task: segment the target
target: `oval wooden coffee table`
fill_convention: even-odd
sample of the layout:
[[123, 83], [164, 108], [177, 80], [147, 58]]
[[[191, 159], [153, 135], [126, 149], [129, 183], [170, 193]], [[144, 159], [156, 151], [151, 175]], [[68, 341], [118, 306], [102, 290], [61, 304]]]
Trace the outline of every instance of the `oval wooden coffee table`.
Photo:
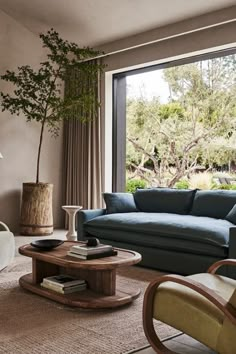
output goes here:
[[[62, 245], [49, 251], [42, 251], [35, 248], [30, 245], [25, 245], [19, 248], [19, 253], [32, 258], [32, 274], [23, 275], [19, 280], [21, 287], [37, 294], [51, 299], [70, 306], [74, 306], [84, 308], [115, 308], [130, 303], [140, 295], [140, 289], [132, 289], [131, 285], [122, 285], [120, 288], [116, 283], [116, 271], [118, 267], [133, 265], [141, 261], [141, 255], [134, 251], [122, 249], [115, 249], [119, 252], [117, 256], [108, 257], [90, 260], [82, 260], [66, 255], [72, 245], [80, 243], [76, 242], [65, 241]], [[65, 274], [74, 275], [79, 278], [87, 280], [88, 285], [88, 289], [65, 295], [47, 289], [39, 286], [45, 277], [51, 276], [57, 274]]]

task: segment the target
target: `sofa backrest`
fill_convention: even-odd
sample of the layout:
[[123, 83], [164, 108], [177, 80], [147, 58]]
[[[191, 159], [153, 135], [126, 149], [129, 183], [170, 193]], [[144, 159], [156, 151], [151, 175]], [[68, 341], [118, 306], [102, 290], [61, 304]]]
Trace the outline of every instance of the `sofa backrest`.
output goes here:
[[154, 188], [152, 189], [143, 189], [138, 190], [134, 193], [134, 197], [136, 205], [139, 210], [143, 212], [156, 212], [167, 213], [184, 214], [188, 214], [191, 209], [193, 200], [196, 190], [183, 190], [167, 188]]
[[197, 190], [193, 201], [193, 205], [190, 214], [196, 216], [202, 216], [211, 217], [219, 219], [224, 219], [225, 217], [236, 203], [236, 190], [229, 191], [231, 190]]

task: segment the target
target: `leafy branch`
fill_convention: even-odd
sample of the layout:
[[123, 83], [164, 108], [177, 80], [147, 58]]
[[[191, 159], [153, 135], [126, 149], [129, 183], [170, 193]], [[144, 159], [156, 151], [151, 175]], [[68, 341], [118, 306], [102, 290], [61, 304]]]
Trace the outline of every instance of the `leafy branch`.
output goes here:
[[[18, 67], [17, 72], [7, 70], [5, 74], [0, 76], [2, 80], [12, 83], [14, 87], [13, 94], [0, 92], [2, 111], [8, 110], [13, 115], [18, 115], [23, 114], [26, 118], [26, 122], [35, 121], [39, 122], [41, 126], [37, 158], [36, 179], [36, 183], [39, 183], [39, 176], [41, 149], [43, 141], [45, 126], [54, 137], [58, 137], [61, 121], [75, 118], [87, 121], [87, 112], [95, 111], [100, 104], [95, 93], [91, 89], [81, 90], [79, 79], [76, 83], [76, 91], [63, 98], [62, 83], [66, 81], [73, 69], [81, 73], [85, 77], [91, 79], [91, 82], [96, 82], [99, 73], [103, 71], [104, 66], [95, 60], [90, 61], [101, 53], [89, 47], [80, 48], [76, 43], [62, 39], [54, 29], [50, 29], [46, 34], [39, 34], [43, 46], [47, 51], [47, 60], [41, 62], [38, 70], [35, 70], [28, 65]], [[74, 113], [79, 111], [82, 107], [85, 115], [81, 117]]]

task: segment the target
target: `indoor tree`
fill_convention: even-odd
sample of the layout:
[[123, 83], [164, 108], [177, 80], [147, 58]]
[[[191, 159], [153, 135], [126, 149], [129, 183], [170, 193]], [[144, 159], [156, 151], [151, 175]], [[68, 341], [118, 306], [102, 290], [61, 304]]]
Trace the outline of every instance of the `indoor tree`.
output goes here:
[[[85, 114], [92, 109], [96, 108], [99, 104], [92, 90], [88, 89], [79, 91], [75, 94], [63, 97], [63, 83], [72, 70], [77, 68], [79, 72], [89, 76], [91, 80], [97, 80], [97, 76], [103, 67], [95, 61], [91, 64], [90, 59], [97, 56], [101, 53], [89, 47], [81, 48], [75, 43], [62, 39], [54, 29], [50, 29], [46, 34], [39, 34], [44, 47], [47, 51], [47, 60], [41, 62], [37, 71], [28, 65], [18, 67], [18, 72], [7, 70], [5, 74], [1, 75], [1, 79], [12, 83], [15, 87], [13, 95], [6, 93], [0, 92], [2, 111], [8, 110], [13, 115], [19, 115], [23, 113], [27, 121], [37, 121], [41, 126], [37, 158], [36, 183], [39, 183], [39, 173], [41, 150], [45, 128], [46, 126], [49, 131], [54, 137], [58, 136], [61, 121], [65, 119], [69, 119], [75, 116], [72, 112], [82, 107]], [[85, 116], [78, 119], [86, 120]]]
[[[97, 60], [92, 60], [102, 53], [88, 47], [81, 48], [75, 43], [62, 39], [54, 29], [50, 29], [46, 34], [40, 34], [40, 38], [45, 49], [46, 53], [46, 60], [40, 63], [36, 70], [28, 65], [21, 66], [15, 71], [7, 70], [5, 74], [1, 75], [1, 79], [13, 84], [13, 93], [0, 92], [1, 104], [2, 111], [8, 110], [13, 115], [23, 115], [28, 122], [35, 121], [39, 123], [41, 127], [40, 132], [37, 158], [36, 165], [36, 183], [23, 183], [23, 191], [21, 211], [21, 234], [28, 235], [46, 235], [51, 234], [53, 230], [52, 201], [52, 184], [39, 182], [40, 161], [41, 151], [45, 129], [48, 129], [52, 136], [57, 137], [63, 120], [75, 119], [79, 119], [86, 122], [90, 116], [96, 116], [96, 111], [100, 103], [94, 91], [94, 87], [98, 79], [98, 74], [102, 71], [103, 67]], [[63, 88], [74, 72], [78, 73], [78, 77], [89, 81], [91, 86], [80, 84], [79, 79], [73, 81], [73, 85], [75, 89], [64, 95]]]

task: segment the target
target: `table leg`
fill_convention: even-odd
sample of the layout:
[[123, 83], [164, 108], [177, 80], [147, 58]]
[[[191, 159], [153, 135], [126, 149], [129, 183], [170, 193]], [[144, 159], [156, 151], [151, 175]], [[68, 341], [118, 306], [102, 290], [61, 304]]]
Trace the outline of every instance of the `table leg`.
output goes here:
[[77, 211], [73, 210], [68, 210], [69, 218], [69, 222], [68, 220], [69, 225], [69, 229], [67, 234], [66, 236], [68, 240], [75, 240], [77, 239], [77, 235], [75, 229], [75, 216]]
[[60, 267], [54, 264], [45, 262], [40, 260], [34, 259], [33, 257], [32, 262], [32, 283], [34, 284], [41, 283], [45, 277], [52, 276], [60, 273]]
[[84, 279], [87, 281], [89, 289], [97, 293], [103, 294], [104, 295], [111, 296], [116, 294], [116, 271], [115, 269], [111, 270], [91, 270], [79, 269], [81, 270], [75, 269], [77, 270], [69, 269], [69, 270], [65, 268], [65, 273], [72, 275], [73, 275], [79, 278]]
[[99, 293], [101, 293], [108, 296], [115, 295], [116, 291], [116, 271], [114, 270], [107, 270], [105, 271], [93, 271], [88, 278], [88, 280], [91, 290], [93, 290]]

